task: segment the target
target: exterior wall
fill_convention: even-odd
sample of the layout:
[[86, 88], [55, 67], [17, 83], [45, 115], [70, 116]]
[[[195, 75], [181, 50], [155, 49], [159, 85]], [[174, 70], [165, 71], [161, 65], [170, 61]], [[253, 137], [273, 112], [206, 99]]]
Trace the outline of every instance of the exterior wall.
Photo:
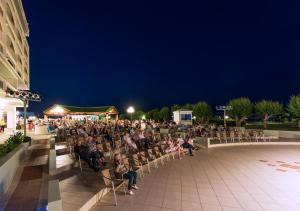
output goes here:
[[5, 97], [7, 89], [14, 90], [20, 89], [25, 90], [29, 90], [30, 86], [29, 76], [30, 78], [29, 66], [29, 48], [27, 40], [29, 33], [28, 25], [21, 0], [1, 0], [0, 3], [0, 115], [4, 112], [8, 114], [7, 121], [7, 127], [10, 129], [15, 129], [15, 113], [16, 107], [22, 107], [23, 105], [21, 101], [15, 100], [9, 100]]
[[25, 156], [25, 152], [28, 146], [28, 143], [24, 143], [19, 146], [14, 150], [8, 154], [4, 157], [0, 159], [0, 179], [1, 183], [0, 188], [0, 196], [6, 192], [8, 188], [11, 183], [14, 176], [18, 168], [23, 160]]
[[173, 121], [177, 123], [175, 124], [183, 124], [188, 125], [192, 124], [192, 119], [191, 121], [181, 120], [181, 117], [179, 117], [183, 114], [187, 114], [192, 115], [192, 111], [174, 111], [173, 114]]
[[27, 40], [29, 33], [27, 21], [24, 12], [21, 0], [1, 0], [0, 3], [0, 70], [1, 68], [0, 75], [5, 85], [4, 86], [8, 87], [14, 90], [17, 89], [29, 89], [30, 86], [29, 81], [29, 48]]

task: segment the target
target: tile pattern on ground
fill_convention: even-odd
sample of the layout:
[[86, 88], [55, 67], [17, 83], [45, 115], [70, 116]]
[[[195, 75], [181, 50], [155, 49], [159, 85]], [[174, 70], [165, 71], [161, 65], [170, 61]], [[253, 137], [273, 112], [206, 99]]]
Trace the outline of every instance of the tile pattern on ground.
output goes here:
[[166, 210], [170, 211], [181, 210], [221, 210], [225, 211], [244, 210], [262, 210], [266, 211], [281, 210], [299, 210], [300, 204], [300, 174], [296, 171], [289, 171], [285, 172], [277, 171], [272, 167], [265, 164], [271, 161], [275, 166], [285, 163], [290, 163], [294, 162], [294, 166], [300, 159], [300, 146], [243, 146], [241, 147], [227, 147], [204, 150], [196, 153], [194, 157], [187, 156], [181, 160], [172, 160], [165, 165], [153, 170], [139, 182], [140, 190], [136, 190], [134, 196], [125, 196], [122, 194], [117, 194], [118, 206], [114, 207], [114, 199], [111, 193], [105, 196], [100, 203], [96, 204], [91, 210], [102, 210], [106, 211], [119, 210], [146, 210]]

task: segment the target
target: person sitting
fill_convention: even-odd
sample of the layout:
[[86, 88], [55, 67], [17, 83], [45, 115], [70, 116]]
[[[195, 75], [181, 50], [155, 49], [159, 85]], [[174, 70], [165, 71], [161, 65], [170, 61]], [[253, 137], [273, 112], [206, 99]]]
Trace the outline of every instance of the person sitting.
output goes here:
[[123, 138], [124, 141], [129, 147], [134, 149], [137, 150], [137, 145], [132, 141], [130, 136], [128, 132], [126, 132], [124, 137]]
[[95, 166], [106, 166], [107, 162], [105, 161], [105, 157], [102, 151], [101, 145], [99, 144], [97, 144], [96, 147], [97, 149], [94, 154], [94, 158], [93, 162]]
[[188, 138], [184, 139], [184, 142], [181, 146], [186, 149], [188, 149], [190, 157], [191, 156], [193, 156], [193, 153], [194, 147], [191, 141], [192, 141], [194, 140], [190, 139], [187, 137]]
[[83, 145], [81, 141], [78, 141], [75, 146], [74, 149], [74, 150], [76, 157], [80, 157], [80, 159], [85, 161], [89, 166], [91, 168], [95, 171], [99, 171], [99, 168], [95, 167], [93, 164], [91, 154], [89, 153], [89, 149], [87, 145]]
[[120, 153], [116, 153], [114, 157], [114, 164], [113, 162], [114, 169], [114, 173], [117, 178], [122, 179], [128, 179], [128, 194], [130, 195], [134, 195], [132, 189], [139, 189], [136, 184], [137, 177], [137, 173], [134, 171], [129, 170], [129, 167], [124, 164], [122, 160], [121, 155]]

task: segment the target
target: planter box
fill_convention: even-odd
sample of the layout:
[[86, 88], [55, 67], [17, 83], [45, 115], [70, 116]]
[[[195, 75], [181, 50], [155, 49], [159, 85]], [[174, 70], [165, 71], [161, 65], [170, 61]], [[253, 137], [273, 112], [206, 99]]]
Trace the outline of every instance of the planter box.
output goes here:
[[23, 143], [20, 145], [12, 151], [0, 159], [0, 196], [4, 194], [8, 189], [11, 183], [18, 168], [22, 162], [25, 157], [25, 152], [28, 146], [28, 143]]

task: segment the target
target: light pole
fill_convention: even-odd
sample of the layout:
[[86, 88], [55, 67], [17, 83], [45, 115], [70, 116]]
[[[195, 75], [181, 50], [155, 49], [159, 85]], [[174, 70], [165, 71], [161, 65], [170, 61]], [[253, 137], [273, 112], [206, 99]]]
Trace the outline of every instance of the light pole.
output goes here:
[[27, 133], [26, 129], [27, 111], [27, 106], [29, 101], [33, 101], [40, 102], [41, 100], [41, 96], [35, 93], [32, 93], [28, 90], [19, 90], [15, 91], [11, 90], [7, 90], [6, 93], [6, 97], [15, 98], [19, 99], [23, 102], [24, 106], [24, 137], [26, 138]]
[[127, 110], [127, 114], [128, 112], [131, 116], [131, 123], [132, 121], [132, 116], [135, 110], [134, 109], [131, 105]]
[[223, 112], [224, 127], [227, 127], [226, 120], [228, 117], [226, 114], [226, 111], [228, 111], [232, 109], [232, 107], [230, 106], [216, 106], [216, 110], [222, 110]]

